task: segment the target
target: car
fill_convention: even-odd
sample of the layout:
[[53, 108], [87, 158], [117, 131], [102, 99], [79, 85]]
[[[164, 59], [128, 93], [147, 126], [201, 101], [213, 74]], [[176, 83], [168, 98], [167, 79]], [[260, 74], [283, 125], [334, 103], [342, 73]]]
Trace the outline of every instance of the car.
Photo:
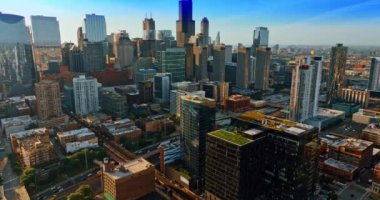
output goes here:
[[92, 176], [92, 173], [90, 173], [86, 176], [88, 177]]
[[371, 179], [369, 179], [368, 182], [370, 184], [374, 181]]

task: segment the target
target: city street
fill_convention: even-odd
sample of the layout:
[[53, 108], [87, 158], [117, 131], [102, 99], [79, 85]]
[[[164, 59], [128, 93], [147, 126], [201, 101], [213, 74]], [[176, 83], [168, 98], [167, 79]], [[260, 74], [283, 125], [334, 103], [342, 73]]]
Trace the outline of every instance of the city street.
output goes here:
[[[3, 176], [4, 182], [3, 181], [4, 186], [4, 190], [6, 198], [10, 200], [14, 199], [14, 187], [15, 189], [18, 185], [19, 187], [19, 176], [12, 171], [10, 163], [8, 159], [6, 162], [7, 162], [3, 172]], [[5, 149], [5, 156], [6, 156], [10, 153], [12, 153], [10, 142], [7, 140], [5, 136], [0, 136], [1, 144]]]

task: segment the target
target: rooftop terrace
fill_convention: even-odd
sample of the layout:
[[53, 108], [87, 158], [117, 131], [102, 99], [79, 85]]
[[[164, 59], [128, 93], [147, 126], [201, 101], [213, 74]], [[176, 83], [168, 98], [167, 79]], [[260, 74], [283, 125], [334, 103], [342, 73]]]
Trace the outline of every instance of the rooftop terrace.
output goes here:
[[237, 134], [224, 130], [218, 130], [210, 133], [208, 134], [210, 135], [217, 138], [224, 140], [230, 143], [232, 143], [239, 146], [242, 146], [251, 142], [253, 141], [249, 139]]

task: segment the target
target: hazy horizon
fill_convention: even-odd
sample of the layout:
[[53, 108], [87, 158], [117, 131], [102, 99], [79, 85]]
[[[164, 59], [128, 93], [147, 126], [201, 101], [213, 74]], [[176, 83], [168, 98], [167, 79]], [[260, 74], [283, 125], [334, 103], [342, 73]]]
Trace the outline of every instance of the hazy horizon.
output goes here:
[[[251, 44], [254, 27], [265, 26], [270, 30], [270, 45], [278, 44], [285, 45], [307, 45], [330, 46], [340, 42], [348, 46], [380, 46], [380, 13], [380, 0], [321, 0], [317, 2], [305, 0], [292, 0], [284, 2], [278, 2], [274, 0], [210, 0], [206, 2], [201, 0], [193, 0], [193, 11], [196, 24], [196, 32], [200, 32], [200, 20], [206, 16], [210, 22], [210, 34], [213, 40], [219, 30], [221, 34], [221, 41], [226, 44], [234, 45], [238, 43]], [[156, 24], [156, 30], [167, 29], [172, 30], [175, 37], [175, 22], [178, 18], [178, 0], [146, 0], [142, 2], [138, 0], [130, 0], [126, 2], [121, 0], [100, 1], [102, 0], [60, 1], [36, 0], [32, 2], [27, 0], [3, 1], [0, 12], [25, 16], [27, 26], [30, 25], [30, 15], [55, 16], [60, 23], [60, 29], [62, 42], [69, 41], [76, 42], [76, 30], [80, 26], [85, 15], [93, 13], [106, 16], [107, 32], [109, 34], [118, 30], [126, 30], [133, 38], [142, 36], [142, 22], [146, 15], [150, 17], [151, 12]]]

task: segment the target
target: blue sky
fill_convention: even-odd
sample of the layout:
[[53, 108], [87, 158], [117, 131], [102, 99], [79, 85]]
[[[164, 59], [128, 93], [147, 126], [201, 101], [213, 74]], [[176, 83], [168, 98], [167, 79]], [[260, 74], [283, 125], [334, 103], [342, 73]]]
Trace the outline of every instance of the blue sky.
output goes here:
[[[239, 43], [248, 44], [252, 43], [252, 33], [255, 26], [267, 26], [270, 31], [270, 44], [293, 44], [332, 45], [339, 42], [349, 45], [380, 45], [380, 0], [193, 0], [194, 21], [196, 19], [196, 31], [199, 32], [199, 22], [204, 17], [208, 17], [210, 24], [210, 34], [214, 38], [219, 30], [221, 34], [221, 41], [227, 44], [235, 44]], [[175, 35], [175, 21], [178, 17], [178, 0], [61, 0], [0, 0], [0, 12], [25, 15], [27, 24], [30, 24], [30, 15], [37, 15], [56, 16], [60, 22], [62, 41], [76, 41], [76, 28], [81, 26], [83, 17], [87, 13], [105, 14], [107, 22], [107, 32], [111, 33], [119, 29], [125, 29], [133, 37], [142, 37], [142, 21], [146, 14], [151, 12], [156, 22], [156, 29], [171, 29]]]

